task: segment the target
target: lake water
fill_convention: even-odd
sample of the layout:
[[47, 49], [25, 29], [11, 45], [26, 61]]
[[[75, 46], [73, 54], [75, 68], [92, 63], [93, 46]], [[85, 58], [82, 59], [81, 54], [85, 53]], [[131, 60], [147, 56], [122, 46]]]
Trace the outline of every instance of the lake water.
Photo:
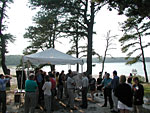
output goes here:
[[[129, 75], [129, 73], [132, 73], [132, 70], [135, 69], [137, 70], [137, 75], [145, 76], [144, 75], [143, 66], [141, 62], [137, 62], [139, 63], [136, 63], [132, 65], [125, 65], [125, 63], [105, 63], [104, 73], [106, 71], [111, 74], [112, 77], [112, 73], [115, 69], [116, 71], [117, 69], [118, 75]], [[67, 73], [68, 69], [71, 69], [72, 71], [76, 71], [76, 66], [74, 65], [69, 66], [67, 65], [56, 65], [56, 71], [60, 71], [59, 72], [62, 70], [66, 71], [64, 72]], [[95, 66], [93, 66], [92, 71], [92, 76], [93, 74], [96, 79], [98, 76], [98, 74], [101, 70], [101, 63], [94, 63]], [[15, 75], [15, 71], [16, 67], [14, 66], [8, 66], [8, 68], [10, 68], [12, 76], [13, 75]], [[147, 71], [147, 72], [149, 76], [149, 80], [150, 78], [150, 62], [148, 62], [146, 63]], [[50, 67], [48, 66], [44, 67], [43, 70], [47, 72], [50, 71]], [[86, 62], [83, 66], [83, 71], [86, 71], [87, 66]], [[0, 73], [2, 73], [2, 69], [0, 67]], [[79, 72], [81, 72], [81, 66], [78, 68], [80, 68]]]
[[[129, 75], [129, 73], [132, 73], [132, 70], [135, 69], [137, 70], [137, 75], [139, 75], [144, 76], [144, 72], [142, 63], [141, 62], [137, 62], [139, 63], [136, 63], [132, 65], [125, 65], [125, 63], [105, 63], [104, 73], [106, 71], [111, 74], [112, 77], [112, 73], [115, 69], [116, 71], [117, 69], [118, 75]], [[76, 66], [74, 65], [70, 66], [66, 65], [57, 65], [56, 67], [56, 71], [60, 71], [59, 72], [62, 70], [66, 71], [64, 72], [67, 73], [68, 69], [70, 69], [74, 71], [76, 71]], [[94, 75], [96, 79], [99, 76], [96, 76], [100, 72], [102, 68], [102, 64], [100, 63], [94, 63], [95, 66], [93, 66], [92, 71], [92, 75]], [[147, 69], [147, 73], [148, 73], [150, 79], [150, 62], [147, 62], [146, 65]], [[83, 71], [86, 71], [87, 65], [88, 64], [84, 64], [83, 67]], [[46, 71], [50, 69], [49, 67], [45, 67], [42, 69]], [[81, 72], [81, 66], [78, 68], [80, 68], [79, 72]]]

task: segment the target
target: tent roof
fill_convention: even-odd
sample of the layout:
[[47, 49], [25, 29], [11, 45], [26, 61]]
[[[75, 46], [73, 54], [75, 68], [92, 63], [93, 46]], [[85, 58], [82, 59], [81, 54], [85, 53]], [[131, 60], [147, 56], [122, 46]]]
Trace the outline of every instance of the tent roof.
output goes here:
[[53, 48], [49, 48], [51, 49], [48, 49], [44, 51], [28, 55], [24, 56], [23, 58], [23, 62], [29, 61], [28, 60], [34, 64], [45, 64], [60, 65], [70, 64], [73, 65], [79, 63], [79, 64], [83, 64], [83, 60], [82, 60], [78, 58], [76, 58], [72, 56], [61, 52]]

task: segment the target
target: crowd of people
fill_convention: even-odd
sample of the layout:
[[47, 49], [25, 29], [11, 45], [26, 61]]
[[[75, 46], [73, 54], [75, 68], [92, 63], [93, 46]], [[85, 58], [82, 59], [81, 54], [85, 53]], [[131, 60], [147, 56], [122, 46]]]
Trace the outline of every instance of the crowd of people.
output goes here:
[[[54, 111], [54, 99], [56, 96], [56, 99], [61, 100], [64, 98], [68, 98], [68, 102], [66, 106], [73, 110], [76, 110], [74, 103], [75, 97], [75, 90], [77, 89], [76, 84], [76, 82], [74, 78], [75, 74], [73, 74], [71, 70], [68, 70], [68, 72], [66, 75], [62, 69], [61, 73], [53, 71], [52, 72], [48, 72], [48, 74], [39, 69], [36, 69], [35, 71], [35, 75], [34, 73], [30, 73], [28, 80], [26, 80], [25, 85], [25, 113], [29, 113], [29, 111], [32, 113], [34, 113], [35, 108], [39, 105], [41, 105], [43, 100], [44, 100], [44, 105], [46, 113], [52, 113], [50, 112]], [[89, 84], [89, 81], [87, 76], [86, 73], [83, 73], [82, 76], [82, 89], [80, 89], [82, 93], [82, 104], [79, 106], [86, 109], [88, 105], [87, 99], [87, 96]]]
[[[133, 77], [131, 73], [127, 78], [125, 75], [121, 75], [120, 78], [117, 74], [117, 70], [113, 71], [113, 78], [110, 78], [110, 74], [106, 72], [105, 73], [103, 77], [103, 80], [102, 78], [101, 71], [99, 77], [97, 80], [97, 82], [98, 90], [103, 91], [104, 97], [104, 105], [103, 103], [102, 107], [107, 107], [107, 99], [108, 99], [111, 111], [111, 112], [116, 113], [128, 113], [132, 111], [135, 113], [142, 113], [142, 106], [144, 103], [143, 99], [144, 95], [144, 89], [142, 84], [140, 84], [138, 77]], [[101, 82], [101, 83], [99, 82], [100, 80]]]
[[[110, 74], [110, 73], [105, 72], [103, 76], [101, 71], [100, 73], [99, 71], [99, 76], [97, 80], [91, 75], [87, 75], [86, 71], [80, 75], [81, 83], [81, 88], [78, 88], [77, 85], [76, 81], [74, 78], [75, 75], [70, 69], [66, 75], [63, 69], [60, 73], [58, 72], [52, 71], [47, 73], [38, 68], [37, 68], [34, 73], [30, 73], [28, 78], [25, 82], [25, 96], [24, 113], [34, 113], [35, 109], [35, 108], [44, 103], [44, 109], [46, 113], [50, 113], [54, 111], [54, 105], [55, 98], [59, 100], [67, 99], [67, 102], [66, 107], [67, 107], [73, 110], [76, 110], [75, 104], [74, 99], [75, 101], [75, 91], [78, 90], [82, 93], [81, 99], [82, 97], [81, 105], [78, 105], [83, 109], [87, 109], [88, 105], [87, 95], [89, 91], [91, 95], [91, 100], [95, 101], [95, 96], [104, 96], [104, 103], [101, 107], [106, 107], [108, 106], [107, 102], [107, 98], [108, 100], [111, 111], [111, 112], [116, 113], [129, 113], [130, 111], [134, 111], [134, 113], [142, 113], [142, 107], [144, 94], [144, 90], [143, 85], [139, 83], [139, 81], [138, 77], [134, 77], [131, 75], [128, 77], [122, 75], [119, 77], [116, 70], [115, 69], [112, 73], [113, 77], [111, 79]], [[6, 113], [6, 84], [11, 78], [10, 76], [6, 78], [5, 77], [5, 76], [1, 74], [0, 77], [0, 105], [2, 105], [2, 113]]]

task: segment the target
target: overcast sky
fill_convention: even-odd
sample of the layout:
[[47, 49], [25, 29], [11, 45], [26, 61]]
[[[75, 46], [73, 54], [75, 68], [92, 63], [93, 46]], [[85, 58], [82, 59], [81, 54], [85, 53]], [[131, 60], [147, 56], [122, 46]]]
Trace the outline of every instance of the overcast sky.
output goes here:
[[[33, 24], [32, 22], [32, 18], [35, 14], [36, 13], [35, 9], [33, 12], [30, 8], [28, 8], [27, 4], [28, 0], [14, 0], [14, 3], [10, 5], [11, 8], [9, 9], [7, 13], [9, 18], [9, 20], [6, 20], [9, 22], [8, 27], [8, 32], [17, 37], [15, 43], [11, 44], [8, 45], [9, 56], [10, 55], [22, 55], [22, 53], [25, 47], [27, 47], [29, 43], [23, 37], [25, 30], [29, 26]], [[119, 22], [123, 22], [125, 20], [125, 16], [119, 16], [117, 15], [117, 11], [113, 10], [114, 11], [109, 11], [105, 8], [101, 8], [103, 9], [99, 11], [96, 16], [95, 19], [96, 24], [94, 26], [94, 31], [96, 31], [96, 35], [93, 36], [93, 47], [99, 54], [103, 55], [104, 53], [106, 42], [104, 36], [106, 36], [107, 33], [110, 29], [111, 31], [111, 36], [115, 35], [119, 35], [118, 38], [122, 35], [122, 32], [120, 30]], [[114, 46], [118, 49], [110, 51], [111, 55], [115, 57], [125, 56], [125, 54], [121, 53], [120, 46], [120, 42], [119, 44], [117, 40], [113, 42], [117, 45]], [[69, 44], [65, 40], [62, 44], [56, 45], [56, 49], [60, 51], [65, 52], [68, 50]], [[148, 54], [145, 55], [148, 56]]]

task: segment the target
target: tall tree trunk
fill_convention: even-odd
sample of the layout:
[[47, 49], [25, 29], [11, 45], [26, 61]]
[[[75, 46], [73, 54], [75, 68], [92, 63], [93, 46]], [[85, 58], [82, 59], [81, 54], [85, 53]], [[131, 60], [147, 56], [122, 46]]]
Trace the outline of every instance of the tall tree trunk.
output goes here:
[[148, 76], [147, 72], [145, 59], [144, 52], [142, 44], [141, 36], [138, 30], [137, 28], [137, 30], [139, 37], [140, 43], [140, 47], [142, 54], [142, 61], [145, 75], [146, 82], [148, 83]]
[[142, 61], [144, 70], [146, 82], [148, 83], [149, 81], [148, 80], [148, 76], [146, 66], [145, 58], [143, 52], [144, 52], [143, 49], [144, 48], [141, 49], [142, 53]]
[[[51, 45], [50, 46], [51, 48], [55, 48], [55, 43], [56, 37], [55, 39], [56, 35], [55, 31], [54, 30], [53, 34], [51, 41]], [[55, 71], [55, 65], [51, 65], [51, 71]], [[57, 27], [57, 23], [54, 24], [54, 29]]]
[[93, 37], [93, 32], [94, 18], [94, 9], [95, 5], [94, 7], [94, 2], [91, 2], [91, 11], [90, 22], [88, 24], [88, 43], [87, 58], [87, 71], [88, 75], [91, 75], [92, 73], [92, 51]]
[[102, 63], [102, 72], [101, 70], [102, 74], [103, 76], [104, 66], [106, 58], [106, 56], [108, 48], [108, 44], [107, 43], [106, 49], [104, 55], [104, 57]]
[[[76, 58], [79, 58], [79, 46], [78, 48], [79, 44], [78, 45], [79, 41], [79, 34], [78, 34], [77, 34], [74, 41], [75, 41], [76, 54]], [[76, 67], [76, 71], [79, 72], [79, 64], [77, 63]], [[78, 33], [78, 23], [76, 27], [77, 28], [76, 31]]]
[[3, 38], [1, 38], [2, 45], [0, 46], [2, 46], [1, 51], [1, 63], [4, 75], [5, 74], [9, 74], [9, 70], [6, 65], [5, 62], [5, 50], [6, 52], [5, 43], [5, 39]]
[[2, 4], [2, 6], [0, 16], [0, 32], [1, 46], [1, 63], [4, 75], [5, 74], [9, 74], [9, 70], [6, 65], [5, 62], [5, 56], [6, 48], [5, 43], [5, 39], [2, 33], [2, 24], [4, 16], [4, 9], [6, 6], [6, 2], [5, 0]]
[[[78, 36], [77, 34], [76, 41], [76, 58], [79, 58], [79, 54], [78, 45]], [[79, 64], [77, 62], [77, 66], [76, 71], [79, 72]]]

